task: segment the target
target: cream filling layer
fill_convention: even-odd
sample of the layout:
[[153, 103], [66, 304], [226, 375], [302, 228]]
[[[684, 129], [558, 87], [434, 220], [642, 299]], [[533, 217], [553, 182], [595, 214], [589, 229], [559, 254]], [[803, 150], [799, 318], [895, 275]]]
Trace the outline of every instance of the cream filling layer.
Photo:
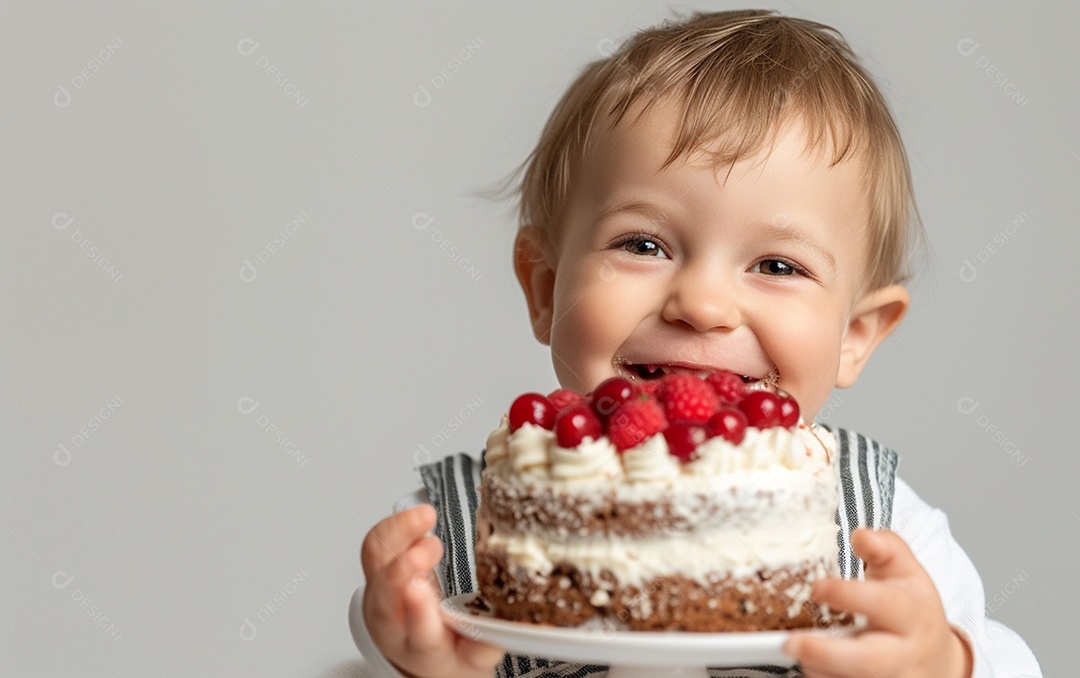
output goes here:
[[707, 522], [714, 513], [737, 514], [741, 523], [754, 524], [763, 519], [797, 518], [806, 514], [825, 516], [832, 522], [837, 506], [837, 470], [834, 464], [796, 470], [778, 466], [766, 469], [735, 470], [715, 474], [682, 472], [664, 482], [627, 482], [619, 477], [603, 480], [591, 472], [581, 477], [551, 478], [543, 474], [521, 474], [506, 462], [487, 467], [485, 483], [490, 487], [497, 487], [518, 499], [524, 505], [548, 496], [562, 501], [571, 500], [583, 510], [621, 503], [663, 505], [690, 524]]
[[805, 515], [797, 519], [742, 529], [721, 528], [683, 537], [550, 540], [534, 534], [494, 533], [482, 538], [483, 549], [506, 552], [511, 569], [519, 568], [542, 577], [550, 574], [557, 563], [567, 563], [598, 578], [605, 572], [613, 574], [621, 584], [641, 584], [655, 577], [667, 575], [681, 575], [701, 581], [728, 575], [738, 578], [754, 575], [761, 570], [776, 570], [805, 563], [836, 563], [838, 528], [832, 519], [822, 520], [820, 516]]

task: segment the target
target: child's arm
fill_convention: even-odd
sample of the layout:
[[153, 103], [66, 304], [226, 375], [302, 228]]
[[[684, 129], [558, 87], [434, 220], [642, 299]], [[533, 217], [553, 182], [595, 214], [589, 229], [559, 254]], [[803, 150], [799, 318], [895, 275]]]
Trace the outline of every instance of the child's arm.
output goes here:
[[407, 675], [428, 677], [491, 676], [495, 665], [503, 656], [503, 650], [459, 635], [445, 625], [439, 610], [440, 595], [432, 570], [442, 556], [442, 544], [436, 537], [426, 534], [435, 524], [435, 510], [429, 505], [422, 505], [388, 517], [373, 527], [364, 540], [361, 557], [367, 583], [364, 594], [364, 621], [371, 638], [387, 660]]

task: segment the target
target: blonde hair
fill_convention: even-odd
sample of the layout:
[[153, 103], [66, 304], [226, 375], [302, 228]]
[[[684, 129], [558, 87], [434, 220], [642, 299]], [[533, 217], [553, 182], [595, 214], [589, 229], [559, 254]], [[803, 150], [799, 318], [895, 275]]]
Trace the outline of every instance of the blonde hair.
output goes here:
[[614, 127], [634, 104], [643, 102], [642, 113], [656, 100], [673, 100], [681, 106], [681, 126], [666, 166], [683, 155], [710, 147], [710, 158], [720, 167], [753, 155], [773, 141], [782, 124], [794, 116], [804, 121], [810, 148], [831, 147], [833, 164], [857, 156], [865, 162], [865, 193], [868, 203], [868, 263], [863, 276], [864, 291], [906, 280], [908, 254], [921, 226], [915, 204], [909, 166], [900, 136], [883, 97], [846, 42], [835, 29], [813, 21], [776, 15], [772, 11], [749, 10], [698, 14], [637, 33], [608, 57], [589, 64], [577, 77], [549, 117], [538, 144], [514, 176], [520, 176], [519, 223], [538, 226], [553, 239], [575, 175], [596, 121], [609, 116]]

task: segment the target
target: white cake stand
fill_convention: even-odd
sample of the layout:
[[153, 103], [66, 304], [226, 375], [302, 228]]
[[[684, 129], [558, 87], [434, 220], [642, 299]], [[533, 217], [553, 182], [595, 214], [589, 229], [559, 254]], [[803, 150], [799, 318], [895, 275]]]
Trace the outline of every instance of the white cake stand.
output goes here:
[[467, 606], [476, 594], [466, 594], [442, 601], [443, 614], [449, 624], [463, 635], [500, 646], [513, 652], [579, 663], [605, 664], [610, 666], [608, 678], [643, 678], [661, 675], [683, 678], [708, 678], [706, 666], [743, 666], [766, 665], [790, 666], [795, 662], [781, 650], [790, 633], [785, 631], [763, 632], [697, 633], [679, 632], [640, 632], [621, 630], [599, 624], [589, 624], [572, 628], [550, 627], [502, 620], [478, 613]]
[[[608, 678], [654, 678], [659, 675], [681, 678], [707, 678], [707, 667], [771, 665], [790, 666], [795, 662], [781, 651], [789, 631], [737, 633], [636, 632], [616, 629], [598, 623], [572, 628], [549, 627], [501, 620], [476, 612], [467, 606], [476, 594], [466, 594], [442, 601], [442, 612], [448, 624], [464, 635], [502, 647], [512, 652], [578, 663], [609, 664]], [[350, 625], [355, 644], [363, 651], [362, 586], [354, 595], [349, 609]], [[809, 632], [834, 635], [854, 633], [852, 626]]]

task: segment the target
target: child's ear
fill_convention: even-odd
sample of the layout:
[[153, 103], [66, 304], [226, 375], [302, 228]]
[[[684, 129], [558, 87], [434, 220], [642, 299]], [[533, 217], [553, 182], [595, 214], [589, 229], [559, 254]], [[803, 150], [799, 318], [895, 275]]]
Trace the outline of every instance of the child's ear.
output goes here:
[[874, 351], [887, 336], [899, 325], [910, 305], [910, 297], [908, 291], [902, 285], [888, 285], [865, 294], [854, 307], [841, 343], [840, 362], [836, 385], [842, 388], [850, 387], [854, 384]]
[[550, 344], [553, 315], [553, 304], [555, 277], [554, 254], [546, 235], [540, 228], [533, 226], [523, 226], [518, 230], [514, 247], [514, 266], [516, 274], [525, 294], [535, 337], [543, 344]]

